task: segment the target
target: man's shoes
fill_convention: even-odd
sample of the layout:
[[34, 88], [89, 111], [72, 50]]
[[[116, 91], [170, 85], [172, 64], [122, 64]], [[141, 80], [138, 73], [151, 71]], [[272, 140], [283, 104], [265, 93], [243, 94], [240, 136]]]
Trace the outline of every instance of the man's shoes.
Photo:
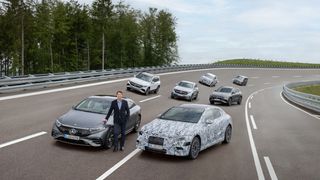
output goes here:
[[124, 151], [124, 147], [122, 146], [120, 149], [120, 151]]
[[113, 152], [117, 152], [118, 151], [118, 147], [114, 147]]

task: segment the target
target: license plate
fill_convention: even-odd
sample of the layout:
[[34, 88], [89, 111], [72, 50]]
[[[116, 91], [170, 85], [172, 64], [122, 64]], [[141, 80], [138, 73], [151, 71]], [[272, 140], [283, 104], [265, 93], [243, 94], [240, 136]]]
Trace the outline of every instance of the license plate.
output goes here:
[[81, 138], [79, 136], [75, 136], [66, 134], [64, 134], [64, 138], [74, 140], [78, 140]]
[[162, 150], [163, 148], [163, 146], [162, 145], [150, 144], [149, 143], [149, 147], [155, 149]]

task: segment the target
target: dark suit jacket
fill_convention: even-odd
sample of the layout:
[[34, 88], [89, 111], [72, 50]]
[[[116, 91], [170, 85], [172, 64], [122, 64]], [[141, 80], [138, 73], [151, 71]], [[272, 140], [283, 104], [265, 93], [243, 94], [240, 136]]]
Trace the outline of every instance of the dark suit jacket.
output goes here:
[[109, 118], [112, 112], [114, 112], [114, 116], [113, 114], [114, 119], [114, 123], [117, 124], [124, 123], [129, 119], [130, 115], [130, 110], [128, 106], [128, 102], [126, 100], [122, 100], [122, 104], [120, 110], [118, 107], [117, 99], [112, 101], [110, 108], [107, 114], [106, 119], [110, 119]]

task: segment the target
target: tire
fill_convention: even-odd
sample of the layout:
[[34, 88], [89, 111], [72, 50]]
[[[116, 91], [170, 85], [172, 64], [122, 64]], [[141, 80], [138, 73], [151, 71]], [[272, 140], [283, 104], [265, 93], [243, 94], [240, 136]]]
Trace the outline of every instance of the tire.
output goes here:
[[232, 129], [231, 125], [228, 125], [226, 129], [223, 143], [226, 144], [230, 143], [232, 134]]
[[237, 103], [239, 105], [241, 105], [242, 99], [242, 97], [239, 97], [239, 99]]
[[193, 93], [188, 101], [191, 102], [192, 102], [193, 98]]
[[188, 157], [191, 159], [196, 159], [198, 156], [200, 151], [201, 145], [200, 139], [196, 136], [197, 137], [194, 137], [192, 141], [190, 146], [189, 155]]
[[210, 87], [213, 87], [214, 86], [214, 82], [213, 81], [210, 85]]
[[197, 93], [194, 99], [195, 100], [197, 100], [198, 96], [198, 93]]
[[132, 89], [129, 87], [125, 88], [129, 91]]
[[215, 101], [210, 101], [211, 106], [212, 105], [215, 105]]
[[233, 99], [229, 98], [227, 104], [229, 106], [233, 105], [232, 104], [232, 100]]
[[174, 95], [171, 93], [171, 99], [175, 99]]
[[146, 96], [149, 95], [150, 91], [150, 87], [149, 89], [148, 87], [145, 93]]
[[133, 131], [134, 133], [138, 132], [141, 122], [141, 115], [138, 116], [140, 117], [136, 120]]
[[157, 94], [159, 92], [160, 86], [158, 86], [155, 90], [155, 94]]
[[104, 149], [110, 149], [113, 145], [114, 141], [113, 134], [113, 128], [110, 128], [105, 137], [103, 140], [102, 145]]

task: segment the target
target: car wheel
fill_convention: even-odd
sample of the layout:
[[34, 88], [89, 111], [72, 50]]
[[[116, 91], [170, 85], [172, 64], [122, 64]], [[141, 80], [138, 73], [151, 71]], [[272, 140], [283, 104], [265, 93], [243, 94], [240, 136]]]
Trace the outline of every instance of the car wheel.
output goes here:
[[193, 98], [193, 94], [192, 94], [189, 99], [190, 102], [192, 102]]
[[232, 134], [232, 130], [231, 125], [228, 125], [225, 132], [225, 135], [223, 143], [226, 144], [230, 143]]
[[141, 115], [139, 115], [139, 116], [135, 123], [133, 131], [134, 133], [138, 132], [141, 122]]
[[174, 99], [175, 98], [172, 92], [171, 94], [171, 99]]
[[196, 159], [200, 151], [201, 146], [200, 139], [198, 137], [194, 137], [192, 141], [190, 146], [189, 157], [191, 159]]
[[114, 140], [113, 135], [113, 128], [110, 128], [105, 137], [102, 144], [104, 149], [110, 149], [113, 145]]
[[155, 91], [155, 95], [156, 94], [159, 92], [160, 86], [158, 86]]
[[239, 97], [239, 99], [237, 103], [240, 105], [242, 100], [242, 97]]
[[145, 93], [146, 96], [149, 95], [150, 91], [150, 87], [149, 89], [148, 87]]
[[232, 100], [233, 99], [229, 98], [227, 103], [229, 107], [230, 106], [232, 105]]
[[132, 89], [129, 87], [125, 88], [129, 91]]
[[198, 96], [198, 93], [197, 93], [194, 99], [197, 100]]
[[215, 83], [213, 81], [210, 85], [210, 87], [216, 86], [215, 85]]

